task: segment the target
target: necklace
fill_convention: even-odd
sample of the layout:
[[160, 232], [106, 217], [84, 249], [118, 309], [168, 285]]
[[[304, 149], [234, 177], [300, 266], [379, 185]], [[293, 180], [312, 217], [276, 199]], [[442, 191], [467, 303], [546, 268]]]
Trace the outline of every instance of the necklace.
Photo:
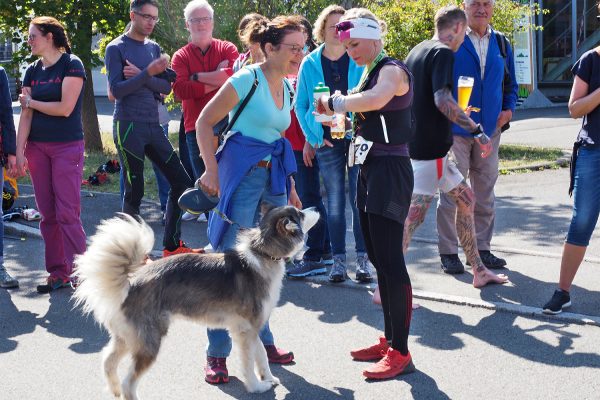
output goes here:
[[269, 70], [268, 69], [263, 67], [264, 65], [264, 63], [261, 67], [264, 75], [268, 83], [269, 87], [270, 88], [274, 88], [275, 94], [275, 95], [278, 99], [282, 95], [283, 81], [278, 82], [280, 87], [276, 87], [275, 83], [271, 82], [272, 81], [268, 78], [271, 74]]

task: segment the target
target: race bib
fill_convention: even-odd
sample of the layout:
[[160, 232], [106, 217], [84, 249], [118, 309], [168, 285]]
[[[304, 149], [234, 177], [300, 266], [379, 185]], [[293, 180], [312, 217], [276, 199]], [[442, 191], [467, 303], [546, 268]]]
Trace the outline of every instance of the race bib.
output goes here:
[[355, 165], [360, 165], [364, 163], [369, 152], [374, 142], [367, 140], [360, 136], [357, 136], [352, 139], [348, 156], [348, 166], [351, 167]]

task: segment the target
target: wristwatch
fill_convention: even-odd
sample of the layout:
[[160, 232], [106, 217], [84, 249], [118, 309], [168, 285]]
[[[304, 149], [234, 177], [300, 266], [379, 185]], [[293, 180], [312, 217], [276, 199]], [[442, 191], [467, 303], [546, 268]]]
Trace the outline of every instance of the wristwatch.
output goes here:
[[478, 138], [479, 137], [484, 133], [482, 128], [481, 124], [477, 124], [475, 130], [471, 132], [471, 134], [474, 138]]
[[328, 107], [333, 113], [334, 109], [333, 102], [333, 97], [330, 96], [328, 99]]
[[198, 81], [198, 77], [197, 73], [193, 73], [191, 76], [191, 80], [194, 81]]

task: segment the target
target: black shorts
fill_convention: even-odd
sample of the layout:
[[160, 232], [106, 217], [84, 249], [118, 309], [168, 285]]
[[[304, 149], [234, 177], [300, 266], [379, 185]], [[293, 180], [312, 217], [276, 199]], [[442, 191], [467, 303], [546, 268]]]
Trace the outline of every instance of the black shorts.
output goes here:
[[414, 178], [410, 158], [405, 156], [375, 156], [369, 158], [360, 168], [357, 191], [357, 206], [359, 210], [383, 216], [403, 224], [409, 211], [414, 182]]

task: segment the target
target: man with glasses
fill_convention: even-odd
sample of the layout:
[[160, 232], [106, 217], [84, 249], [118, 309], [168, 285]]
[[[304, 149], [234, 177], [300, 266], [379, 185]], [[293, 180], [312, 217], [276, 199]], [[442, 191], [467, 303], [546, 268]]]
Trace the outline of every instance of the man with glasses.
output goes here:
[[177, 205], [177, 200], [186, 188], [193, 186], [193, 182], [185, 171], [176, 153], [165, 135], [159, 123], [158, 106], [162, 94], [169, 94], [171, 90], [170, 83], [165, 72], [168, 65], [168, 56], [162, 55], [158, 44], [148, 39], [158, 21], [158, 4], [156, 0], [131, 0], [130, 5], [131, 27], [127, 32], [113, 40], [106, 48], [105, 61], [108, 77], [110, 91], [115, 98], [114, 124], [115, 122], [114, 139], [119, 155], [125, 179], [125, 184], [122, 211], [131, 215], [138, 215], [141, 201], [144, 193], [144, 160], [146, 155], [159, 168], [168, 181], [171, 188], [166, 206], [163, 256], [202, 251], [189, 248], [180, 240], [180, 229], [181, 211]]
[[[198, 179], [204, 171], [204, 166], [196, 139], [195, 123], [200, 113], [232, 73], [232, 67], [239, 54], [235, 45], [227, 41], [216, 39], [212, 37], [214, 25], [213, 16], [213, 9], [206, 0], [193, 0], [185, 6], [184, 13], [186, 27], [190, 33], [190, 42], [173, 54], [172, 66], [177, 75], [173, 88], [175, 94], [182, 102], [187, 145], [194, 175], [194, 179]], [[215, 135], [226, 126], [228, 121], [227, 117], [214, 127]], [[199, 219], [204, 218], [203, 214]]]

